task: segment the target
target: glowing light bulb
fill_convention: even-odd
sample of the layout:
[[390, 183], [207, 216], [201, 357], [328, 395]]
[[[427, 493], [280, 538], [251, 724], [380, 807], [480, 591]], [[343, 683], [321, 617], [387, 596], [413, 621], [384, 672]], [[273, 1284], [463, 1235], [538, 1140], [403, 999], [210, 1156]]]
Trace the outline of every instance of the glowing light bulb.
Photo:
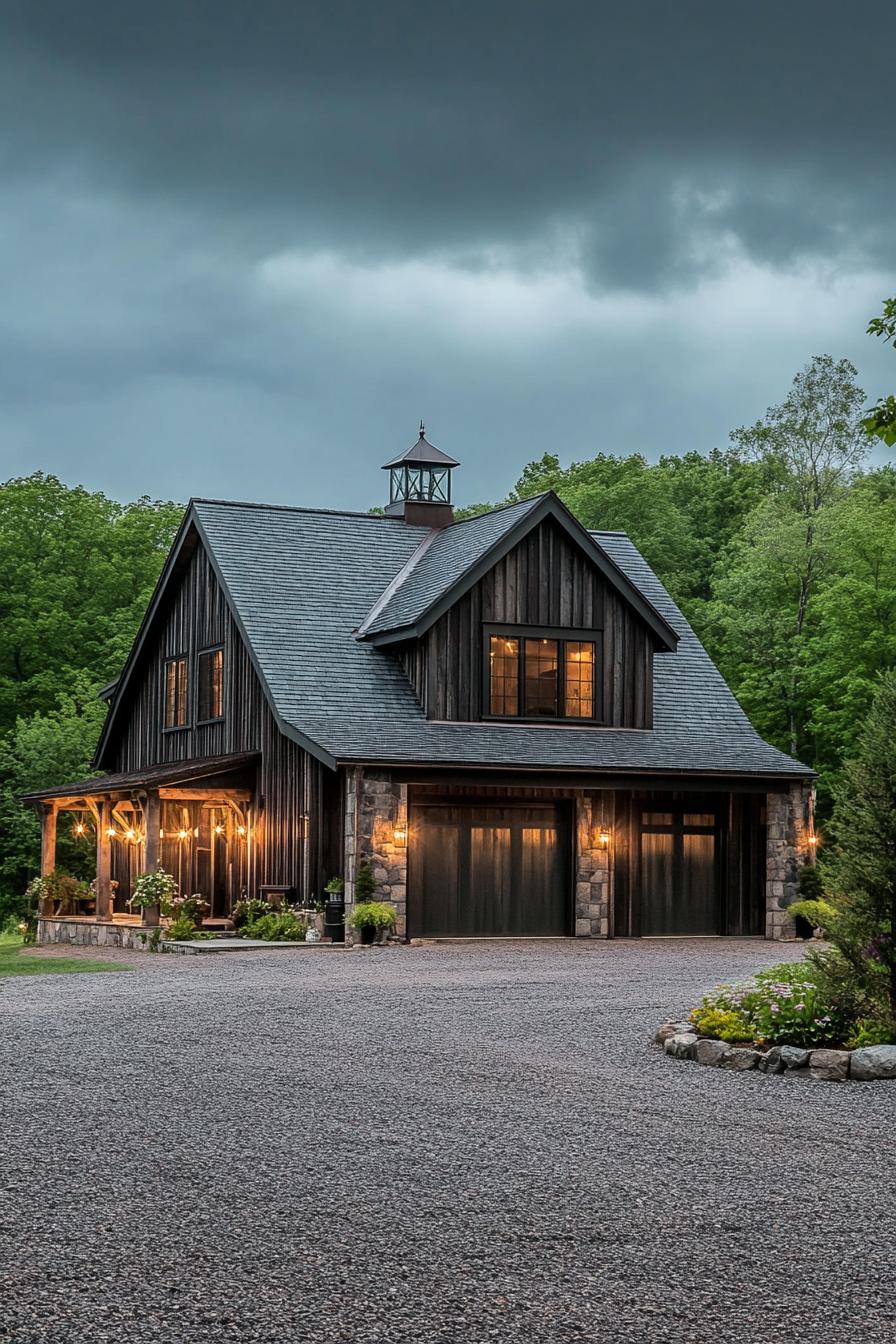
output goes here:
[[135, 829], [131, 828], [126, 831], [126, 838], [130, 841], [134, 841], [136, 837]]
[[106, 835], [109, 840], [114, 839], [118, 836], [114, 827], [108, 827], [106, 830]]
[[245, 836], [246, 832], [246, 827], [241, 825], [237, 827], [237, 831], [240, 836]]
[[188, 834], [187, 830], [181, 829], [178, 833], [179, 839], [183, 840], [187, 838]]
[[79, 836], [84, 835], [86, 828], [83, 822], [78, 822], [74, 827], [74, 835]]
[[224, 828], [222, 824], [217, 824], [214, 828], [215, 834], [220, 835], [224, 833]]

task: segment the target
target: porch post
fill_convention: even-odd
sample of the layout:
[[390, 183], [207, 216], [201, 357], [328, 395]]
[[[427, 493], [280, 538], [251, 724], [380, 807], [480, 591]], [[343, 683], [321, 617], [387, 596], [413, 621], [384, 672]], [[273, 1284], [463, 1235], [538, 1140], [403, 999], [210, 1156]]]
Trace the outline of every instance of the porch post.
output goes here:
[[[161, 802], [158, 791], [147, 790], [144, 801], [144, 824], [145, 828], [144, 867], [145, 872], [154, 872], [158, 870], [160, 854]], [[156, 927], [159, 923], [159, 906], [143, 907], [142, 922], [145, 927]]]
[[[54, 801], [43, 803], [40, 816], [41, 824], [41, 877], [47, 877], [55, 870], [56, 862], [56, 848], [58, 804]], [[53, 913], [48, 907], [50, 903], [45, 897], [39, 901], [39, 915], [47, 916]]]
[[111, 841], [106, 833], [112, 822], [112, 804], [110, 799], [97, 799], [96, 848], [96, 922], [108, 922], [112, 915], [111, 864]]

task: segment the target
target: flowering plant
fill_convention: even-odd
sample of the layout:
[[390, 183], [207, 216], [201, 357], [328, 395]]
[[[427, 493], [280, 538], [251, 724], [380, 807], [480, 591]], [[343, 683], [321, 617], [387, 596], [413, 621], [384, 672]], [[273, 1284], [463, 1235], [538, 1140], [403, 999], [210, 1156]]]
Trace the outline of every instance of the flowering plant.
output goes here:
[[140, 874], [135, 883], [133, 893], [129, 902], [131, 906], [141, 909], [151, 906], [160, 905], [163, 909], [163, 913], [170, 914], [170, 909], [166, 909], [177, 895], [178, 889], [176, 879], [170, 874], [161, 869], [155, 872], [147, 872]]
[[165, 915], [176, 920], [190, 919], [194, 925], [198, 924], [202, 916], [202, 911], [208, 908], [209, 904], [198, 892], [190, 895], [179, 894], [163, 901], [162, 908]]
[[852, 1015], [848, 1007], [821, 984], [815, 967], [809, 962], [779, 964], [760, 971], [751, 980], [735, 985], [721, 985], [705, 997], [690, 1016], [696, 1028], [711, 1034], [707, 1029], [721, 1014], [732, 1014], [746, 1028], [745, 1037], [761, 1043], [815, 1047], [842, 1043], [853, 1030]]

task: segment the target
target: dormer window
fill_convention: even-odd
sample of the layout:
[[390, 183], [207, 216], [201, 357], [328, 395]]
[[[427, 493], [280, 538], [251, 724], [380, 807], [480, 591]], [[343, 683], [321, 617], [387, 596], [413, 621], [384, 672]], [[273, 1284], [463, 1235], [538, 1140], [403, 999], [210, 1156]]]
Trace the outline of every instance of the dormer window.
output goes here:
[[599, 717], [597, 670], [598, 659], [597, 636], [589, 630], [589, 638], [581, 638], [583, 632], [561, 632], [553, 630], [515, 630], [486, 629], [486, 699], [489, 717], [534, 720], [597, 721]]

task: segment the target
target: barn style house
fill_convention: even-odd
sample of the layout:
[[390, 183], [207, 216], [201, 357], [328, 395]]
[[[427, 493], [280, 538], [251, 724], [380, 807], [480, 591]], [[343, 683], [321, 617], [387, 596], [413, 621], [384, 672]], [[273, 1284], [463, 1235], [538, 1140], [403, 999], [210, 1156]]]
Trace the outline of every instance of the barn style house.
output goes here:
[[137, 874], [161, 867], [176, 876], [183, 892], [204, 894], [213, 919], [225, 920], [241, 893], [278, 892], [303, 905], [320, 896], [327, 878], [343, 876], [349, 911], [358, 862], [369, 858], [382, 900], [394, 902], [398, 933], [407, 939], [558, 936], [787, 935], [793, 928], [786, 911], [814, 842], [811, 770], [760, 739], [676, 605], [624, 533], [586, 531], [551, 491], [456, 522], [450, 501], [455, 460], [429, 443], [422, 428], [417, 442], [389, 463], [390, 501], [382, 515], [195, 499], [188, 507], [126, 665], [105, 694], [110, 709], [94, 762], [99, 776], [30, 796], [42, 813], [44, 873], [54, 869], [57, 825], [81, 827], [97, 837], [96, 903], [89, 915], [43, 910], [40, 939], [111, 943], [135, 921], [127, 902]]

